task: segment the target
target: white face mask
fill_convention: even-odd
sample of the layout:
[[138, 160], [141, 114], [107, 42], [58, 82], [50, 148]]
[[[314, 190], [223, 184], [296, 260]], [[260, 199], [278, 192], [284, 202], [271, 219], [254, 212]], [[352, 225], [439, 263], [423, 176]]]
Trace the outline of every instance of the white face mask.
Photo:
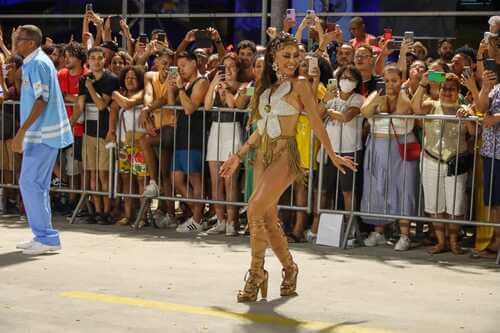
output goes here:
[[357, 83], [347, 79], [341, 79], [339, 83], [340, 88], [342, 92], [346, 93], [350, 93], [351, 92], [356, 88], [357, 84]]

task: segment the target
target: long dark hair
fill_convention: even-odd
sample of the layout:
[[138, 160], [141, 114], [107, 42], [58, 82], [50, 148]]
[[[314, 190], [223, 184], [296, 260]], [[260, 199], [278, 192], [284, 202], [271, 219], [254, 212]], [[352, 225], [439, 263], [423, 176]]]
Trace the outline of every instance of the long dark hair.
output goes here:
[[277, 37], [268, 43], [264, 56], [264, 67], [261, 79], [260, 81], [256, 83], [256, 90], [251, 102], [251, 108], [250, 123], [254, 122], [260, 118], [258, 110], [258, 105], [261, 94], [267, 89], [271, 87], [278, 79], [274, 70], [273, 69], [274, 58], [277, 51], [287, 45], [294, 45], [298, 47], [296, 39], [290, 34], [282, 31]]

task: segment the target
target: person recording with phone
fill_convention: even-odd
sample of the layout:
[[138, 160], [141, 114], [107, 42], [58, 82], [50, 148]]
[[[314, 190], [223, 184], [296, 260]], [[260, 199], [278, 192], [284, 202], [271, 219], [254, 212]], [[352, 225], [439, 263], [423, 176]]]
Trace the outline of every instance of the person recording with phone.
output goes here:
[[175, 51], [177, 55], [184, 52], [190, 48], [193, 43], [195, 45], [191, 47], [197, 48], [204, 49], [204, 53], [207, 58], [205, 61], [205, 66], [209, 56], [214, 53], [214, 45], [220, 60], [225, 56], [225, 50], [223, 42], [219, 33], [215, 28], [210, 27], [206, 29], [193, 29], [187, 32], [184, 38]]
[[[94, 191], [109, 192], [109, 153], [106, 147], [106, 136], [116, 135], [116, 128], [117, 116], [110, 113], [109, 107], [113, 92], [120, 89], [119, 79], [105, 68], [105, 51], [100, 47], [94, 47], [88, 51], [87, 55], [90, 72], [80, 77], [78, 97], [73, 114], [70, 120], [72, 126], [77, 122], [81, 114], [85, 111], [85, 133], [83, 139], [82, 157], [84, 162], [84, 170], [90, 171], [90, 188]], [[111, 209], [111, 199], [107, 196], [100, 197], [94, 194], [93, 200], [96, 216], [89, 216], [87, 223], [112, 224], [115, 223], [110, 215]]]
[[[483, 121], [482, 144], [480, 152], [483, 160], [483, 168], [484, 190], [483, 195], [484, 205], [489, 208], [489, 213], [490, 221], [496, 223], [500, 223], [500, 83], [500, 39], [497, 35], [489, 40], [488, 51], [489, 58], [485, 60], [485, 68], [482, 79], [482, 87], [479, 96], [478, 107], [485, 116]], [[496, 228], [495, 233], [495, 242], [480, 255], [489, 254], [486, 252], [500, 251], [500, 228]], [[490, 19], [490, 29], [495, 28], [491, 26], [495, 21]], [[496, 20], [496, 28], [500, 23], [500, 18]], [[494, 257], [490, 252], [489, 256]]]
[[[202, 193], [202, 179], [201, 175], [203, 163], [202, 151], [204, 142], [204, 119], [203, 112], [197, 109], [203, 104], [209, 85], [207, 78], [201, 75], [198, 70], [196, 57], [193, 53], [184, 52], [177, 54], [178, 74], [169, 75], [168, 81], [169, 85], [168, 104], [180, 104], [183, 109], [178, 114], [176, 126], [175, 147], [173, 173], [175, 188], [184, 198], [192, 198], [201, 199]], [[183, 233], [198, 232], [202, 231], [203, 204], [193, 203], [191, 207], [193, 216], [177, 227], [176, 231]]]
[[[239, 192], [238, 171], [231, 177], [223, 179], [219, 174], [220, 166], [233, 154], [239, 150], [242, 144], [242, 138], [241, 125], [243, 113], [213, 110], [213, 106], [235, 108], [238, 90], [242, 84], [238, 79], [240, 68], [240, 63], [236, 53], [229, 53], [224, 56], [223, 61], [210, 85], [205, 98], [205, 110], [209, 112], [212, 122], [208, 138], [206, 159], [209, 165], [211, 182], [212, 200], [229, 201], [237, 201]], [[223, 233], [227, 236], [237, 236], [238, 212], [237, 206], [214, 205], [217, 218], [217, 223], [206, 232], [210, 234], [218, 234]]]
[[[168, 104], [169, 88], [168, 78], [176, 73], [171, 66], [174, 60], [174, 52], [168, 49], [158, 50], [154, 55], [154, 71], [150, 71], [145, 74], [144, 81], [144, 106], [139, 117], [139, 121], [142, 127], [147, 129], [147, 133], [139, 139], [139, 143], [142, 148], [150, 177], [149, 183], [146, 187], [142, 195], [149, 198], [157, 197], [160, 193], [160, 186], [162, 186], [163, 192], [166, 196], [173, 196], [172, 189], [172, 180], [170, 167], [172, 158], [175, 127], [176, 123], [176, 115], [175, 110], [165, 109], [160, 109], [163, 105]], [[175, 226], [175, 209], [172, 201], [160, 201], [159, 206], [155, 213], [154, 219], [162, 225], [171, 226]], [[161, 159], [159, 164], [165, 166], [163, 170], [158, 170], [158, 159]]]
[[[349, 157], [361, 167], [363, 142], [362, 133], [363, 119], [359, 115], [365, 98], [360, 94], [362, 85], [361, 73], [352, 64], [339, 68], [336, 79], [331, 84], [337, 84], [338, 96], [328, 101], [325, 106], [327, 110], [326, 130], [333, 148], [340, 156]], [[355, 173], [349, 170], [345, 174], [340, 172], [327, 157], [322, 162], [319, 154], [317, 161], [324, 164], [323, 171], [322, 193], [318, 193], [321, 207], [328, 207], [327, 203], [332, 201], [337, 188], [337, 177], [343, 197], [345, 211], [357, 210], [359, 198], [360, 173]], [[313, 224], [306, 238], [311, 239], [316, 237], [319, 224], [319, 214], [315, 214]]]

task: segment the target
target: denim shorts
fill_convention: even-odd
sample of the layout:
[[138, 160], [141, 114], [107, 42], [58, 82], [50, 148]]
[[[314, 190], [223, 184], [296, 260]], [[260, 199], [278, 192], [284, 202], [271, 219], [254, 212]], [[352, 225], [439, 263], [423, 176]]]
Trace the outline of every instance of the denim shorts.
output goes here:
[[175, 152], [174, 171], [181, 171], [185, 173], [201, 173], [203, 160], [202, 159], [202, 152], [199, 150], [179, 150]]

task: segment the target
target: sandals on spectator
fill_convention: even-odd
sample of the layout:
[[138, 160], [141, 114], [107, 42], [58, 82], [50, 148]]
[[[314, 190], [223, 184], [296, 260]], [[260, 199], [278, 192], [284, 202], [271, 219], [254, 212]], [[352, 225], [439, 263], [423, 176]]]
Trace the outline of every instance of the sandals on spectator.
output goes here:
[[307, 241], [299, 236], [297, 236], [292, 233], [291, 233], [287, 235], [288, 244], [289, 243], [306, 243]]
[[497, 257], [497, 253], [486, 250], [482, 251], [479, 252], [475, 251], [474, 251], [470, 254], [470, 258], [475, 259], [496, 259]]
[[458, 242], [450, 242], [450, 249], [453, 254], [457, 255], [461, 255], [465, 254], [465, 252], [460, 246]]
[[444, 253], [448, 251], [448, 249], [446, 245], [444, 244], [437, 244], [429, 249], [428, 248], [428, 253], [432, 255], [437, 254]]
[[117, 224], [120, 225], [125, 226], [130, 224], [130, 222], [129, 218], [125, 217], [123, 218], [119, 220], [118, 220]]

